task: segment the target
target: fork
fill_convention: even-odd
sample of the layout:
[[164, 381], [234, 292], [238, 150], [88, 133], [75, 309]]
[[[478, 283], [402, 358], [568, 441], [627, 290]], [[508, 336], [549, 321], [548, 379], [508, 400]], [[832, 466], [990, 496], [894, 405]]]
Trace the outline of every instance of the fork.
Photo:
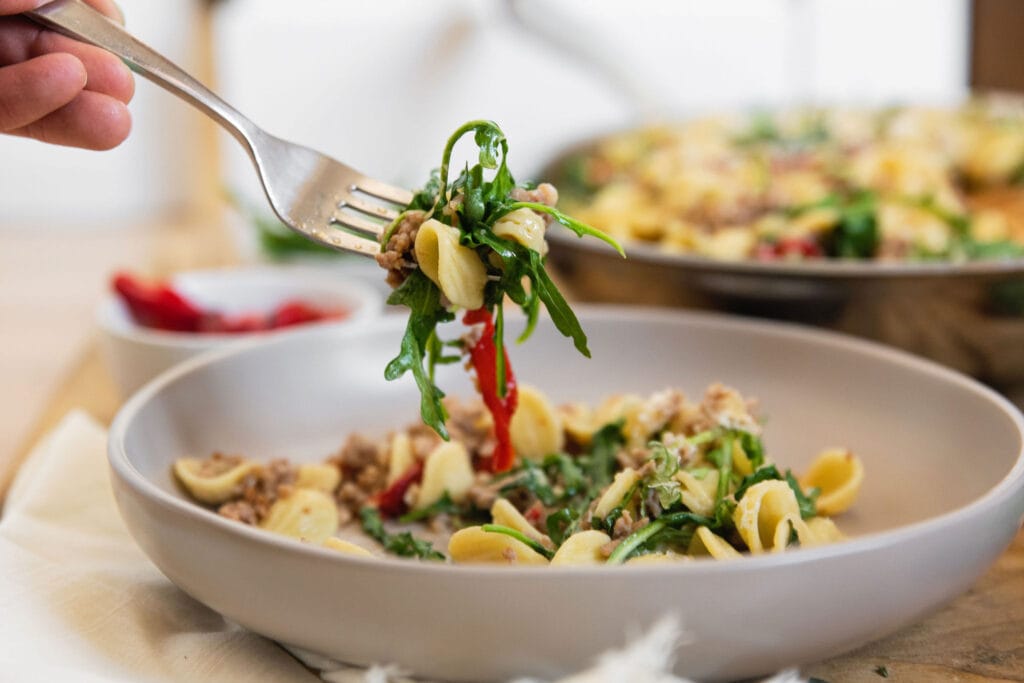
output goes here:
[[134, 71], [193, 105], [219, 123], [241, 143], [254, 163], [265, 193], [274, 212], [289, 228], [326, 247], [372, 256], [379, 254], [381, 234], [399, 214], [393, 204], [403, 208], [412, 200], [412, 193], [370, 177], [315, 150], [280, 139], [264, 131], [182, 69], [80, 0], [56, 0], [23, 15], [34, 22], [81, 41], [98, 46], [118, 56]]

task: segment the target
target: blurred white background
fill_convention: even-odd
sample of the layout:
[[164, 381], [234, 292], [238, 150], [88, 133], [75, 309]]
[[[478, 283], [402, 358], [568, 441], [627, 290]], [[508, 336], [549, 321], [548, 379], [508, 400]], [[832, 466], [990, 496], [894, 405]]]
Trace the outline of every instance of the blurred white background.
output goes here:
[[[192, 71], [216, 74], [216, 89], [256, 122], [274, 133], [321, 149], [370, 174], [411, 186], [424, 182], [451, 130], [470, 118], [493, 118], [504, 127], [512, 143], [511, 169], [528, 180], [549, 156], [577, 139], [653, 117], [670, 118], [708, 110], [817, 101], [876, 104], [903, 101], [944, 101], [962, 97], [968, 80], [969, 0], [431, 0], [292, 0], [120, 0], [131, 32]], [[253, 171], [236, 142], [222, 134], [218, 151], [197, 112], [140, 78], [133, 107], [134, 135], [116, 151], [98, 154], [0, 136], [0, 375], [5, 381], [0, 393], [0, 462], [23, 441], [37, 411], [56, 390], [91, 333], [92, 306], [115, 266], [155, 271], [167, 249], [151, 245], [158, 228], [180, 230], [221, 228], [222, 216], [208, 208], [227, 187], [262, 206]]]
[[[513, 168], [528, 176], [557, 149], [584, 136], [654, 116], [667, 117], [738, 106], [761, 106], [820, 100], [870, 104], [959, 98], [967, 88], [968, 0], [514, 0], [378, 0], [372, 3], [347, 0], [221, 0], [216, 9], [213, 37], [218, 88], [228, 100], [272, 132], [322, 149], [369, 173], [410, 185], [423, 182], [449, 132], [466, 119], [485, 117], [499, 121], [513, 142]], [[193, 142], [198, 113], [147, 83], [140, 83], [134, 107], [135, 133], [119, 150], [105, 154], [45, 147], [26, 141], [0, 137], [0, 227], [74, 225], [94, 227], [151, 220], [154, 215], [184, 210], [193, 198], [196, 165], [206, 158]], [[122, 0], [130, 30], [183, 65], [195, 67], [196, 17], [203, 0]], [[247, 160], [234, 141], [224, 137], [224, 184], [256, 198], [259, 191]]]

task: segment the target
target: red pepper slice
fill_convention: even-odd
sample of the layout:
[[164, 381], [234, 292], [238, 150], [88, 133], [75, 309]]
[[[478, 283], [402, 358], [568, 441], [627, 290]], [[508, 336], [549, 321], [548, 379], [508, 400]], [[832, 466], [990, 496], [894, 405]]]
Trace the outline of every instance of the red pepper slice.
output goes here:
[[510, 423], [517, 406], [517, 390], [516, 381], [507, 354], [503, 351], [506, 376], [506, 393], [504, 397], [499, 396], [497, 370], [497, 353], [494, 341], [494, 324], [491, 312], [484, 308], [465, 312], [463, 323], [467, 325], [483, 324], [482, 333], [477, 341], [468, 350], [470, 361], [476, 373], [478, 389], [485, 404], [492, 416], [494, 421], [496, 444], [494, 452], [490, 460], [490, 471], [497, 473], [509, 470], [512, 466], [515, 456], [510, 437]]
[[408, 507], [405, 501], [405, 496], [409, 488], [413, 483], [417, 483], [421, 480], [423, 472], [423, 462], [417, 460], [387, 488], [374, 496], [371, 502], [375, 504], [383, 516], [396, 517], [406, 512]]
[[113, 281], [113, 287], [128, 307], [134, 319], [144, 326], [171, 331], [195, 332], [201, 328], [205, 314], [201, 309], [168, 286], [161, 283], [147, 284], [126, 273], [117, 273]]
[[143, 326], [170, 331], [206, 333], [232, 333], [259, 332], [329, 319], [342, 318], [348, 313], [343, 309], [321, 309], [299, 300], [289, 300], [282, 303], [270, 313], [247, 313], [236, 315], [228, 315], [204, 309], [192, 302], [165, 283], [146, 283], [126, 273], [118, 273], [113, 280], [113, 287], [128, 307], [134, 320]]

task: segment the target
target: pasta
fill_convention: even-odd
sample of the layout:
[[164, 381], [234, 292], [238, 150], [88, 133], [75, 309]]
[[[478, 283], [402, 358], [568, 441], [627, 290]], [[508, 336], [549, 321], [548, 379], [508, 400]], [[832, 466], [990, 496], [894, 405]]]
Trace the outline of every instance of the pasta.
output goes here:
[[651, 244], [671, 253], [691, 253], [718, 260], [796, 261], [825, 258], [916, 260], [1024, 257], [1024, 232], [1010, 226], [1021, 221], [1013, 200], [990, 203], [1024, 178], [1024, 107], [1018, 102], [979, 99], [945, 110], [908, 107], [882, 110], [811, 109], [713, 117], [645, 128], [612, 136], [564, 162], [559, 187], [572, 214], [620, 239]]
[[521, 385], [518, 389], [518, 406], [510, 424], [510, 433], [512, 445], [520, 457], [537, 460], [548, 454], [561, 451], [564, 444], [564, 437], [560, 416], [542, 393], [529, 385]]
[[[446, 442], [417, 424], [378, 440], [355, 435], [326, 463], [293, 465], [281, 460], [253, 468], [241, 481], [205, 500], [225, 516], [344, 553], [363, 555], [384, 553], [464, 564], [547, 566], [635, 565], [677, 563], [692, 558], [734, 560], [748, 554], [779, 553], [838, 542], [845, 538], [831, 517], [853, 506], [864, 478], [863, 462], [848, 449], [822, 450], [802, 477], [781, 468], [767, 456], [753, 402], [725, 385], [712, 384], [697, 402], [675, 389], [610, 397], [593, 407], [578, 403], [556, 407], [538, 388], [524, 386], [518, 422], [513, 427], [516, 446], [524, 446], [513, 469], [495, 474], [487, 465], [494, 452], [494, 422], [479, 402], [446, 401], [452, 440]], [[217, 454], [206, 461], [183, 457], [175, 470], [213, 473], [215, 479], [250, 462]], [[332, 537], [336, 531], [357, 523], [377, 550]], [[207, 493], [181, 480], [193, 498]]]
[[258, 464], [236, 457], [226, 457], [216, 453], [211, 459], [205, 461], [195, 458], [182, 458], [175, 462], [174, 473], [193, 498], [207, 504], [218, 504], [229, 500], [243, 480], [258, 468]]
[[415, 507], [424, 508], [436, 502], [446, 493], [456, 502], [463, 500], [474, 481], [474, 474], [466, 448], [458, 442], [449, 442], [437, 446], [428, 456], [424, 464], [422, 481]]
[[821, 453], [801, 480], [805, 487], [820, 489], [820, 493], [817, 502], [818, 510], [825, 515], [839, 514], [845, 511], [852, 505], [858, 494], [864, 477], [863, 464], [851, 452], [841, 449], [832, 449]]
[[333, 499], [323, 492], [313, 489], [305, 489], [297, 488], [288, 495], [281, 497], [273, 504], [260, 524], [261, 528], [283, 535], [318, 544], [323, 543], [338, 530], [338, 511]]
[[533, 211], [527, 208], [522, 208], [509, 212], [497, 220], [493, 227], [493, 232], [500, 237], [511, 240], [538, 253], [542, 256], [547, 255], [548, 247], [545, 237], [546, 225], [543, 219]]
[[457, 228], [445, 225], [434, 219], [429, 219], [420, 226], [415, 239], [415, 255], [421, 271], [438, 286], [450, 303], [457, 307], [473, 310], [483, 306], [483, 296], [487, 275], [484, 265], [474, 251], [460, 244], [460, 233]]

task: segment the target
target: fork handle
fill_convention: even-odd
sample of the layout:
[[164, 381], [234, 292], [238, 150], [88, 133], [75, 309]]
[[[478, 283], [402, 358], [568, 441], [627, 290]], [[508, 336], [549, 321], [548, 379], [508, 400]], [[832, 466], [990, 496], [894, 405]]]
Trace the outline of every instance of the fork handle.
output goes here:
[[252, 152], [252, 139], [260, 131], [251, 121], [178, 66], [133, 36], [99, 12], [79, 0], [55, 0], [32, 11], [25, 12], [23, 16], [48, 28], [78, 40], [98, 46], [120, 57], [131, 69], [172, 93], [192, 104], [217, 121]]

